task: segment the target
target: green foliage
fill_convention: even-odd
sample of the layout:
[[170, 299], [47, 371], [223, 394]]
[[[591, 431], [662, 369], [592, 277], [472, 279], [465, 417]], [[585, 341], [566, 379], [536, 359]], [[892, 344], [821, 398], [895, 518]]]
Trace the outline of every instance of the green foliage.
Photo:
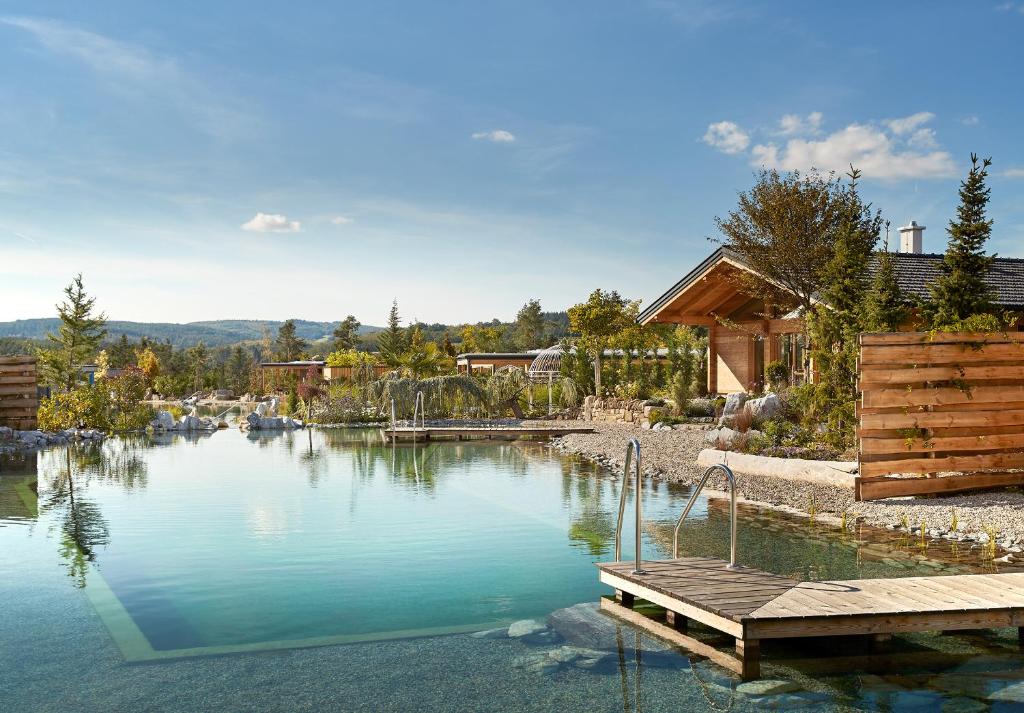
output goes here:
[[942, 332], [1000, 332], [1009, 330], [1016, 319], [1014, 315], [1008, 314], [1001, 317], [994, 314], [985, 313], [983, 314], [974, 314], [968, 317], [951, 322], [934, 326], [929, 332], [935, 333]]
[[524, 350], [546, 347], [544, 340], [545, 324], [542, 313], [540, 301], [536, 299], [531, 299], [518, 311], [513, 329], [513, 337], [516, 348]]
[[47, 334], [49, 346], [39, 352], [39, 364], [44, 382], [59, 389], [72, 390], [79, 381], [79, 366], [89, 362], [95, 355], [106, 333], [106, 317], [103, 313], [93, 316], [96, 297], [89, 297], [84, 289], [81, 273], [63, 290], [67, 300], [56, 306], [60, 323], [56, 334]]
[[378, 335], [378, 348], [382, 361], [389, 366], [397, 368], [401, 365], [401, 356], [406, 349], [408, 341], [405, 331], [401, 326], [401, 321], [398, 310], [397, 300], [394, 300], [390, 310], [387, 328]]
[[48, 431], [63, 430], [79, 426], [90, 427], [105, 430], [109, 429], [109, 393], [104, 387], [84, 385], [68, 391], [54, 393], [51, 397], [42, 400], [38, 410], [38, 425], [41, 430]]
[[877, 254], [877, 268], [873, 276], [871, 286], [866, 298], [863, 310], [863, 326], [865, 331], [886, 332], [897, 331], [910, 315], [910, 306], [897, 281], [892, 257], [886, 240], [885, 249]]
[[330, 353], [326, 359], [326, 365], [332, 367], [355, 367], [362, 364], [366, 364], [375, 365], [377, 361], [373, 355], [366, 352], [350, 349], [348, 350], [340, 350]]
[[340, 322], [333, 332], [333, 350], [338, 351], [351, 350], [355, 349], [359, 342], [358, 331], [361, 325], [359, 321], [352, 315], [348, 315], [345, 319]]
[[606, 292], [598, 288], [592, 292], [586, 302], [575, 305], [568, 310], [569, 321], [571, 330], [579, 335], [577, 346], [587, 351], [594, 360], [594, 382], [595, 394], [601, 394], [601, 363], [603, 351], [613, 343], [613, 338], [634, 326], [639, 309], [639, 303], [624, 298], [615, 291]]
[[930, 287], [930, 299], [924, 306], [923, 311], [931, 326], [955, 324], [974, 315], [991, 312], [994, 293], [985, 281], [994, 257], [985, 253], [985, 246], [991, 234], [992, 221], [985, 216], [990, 194], [986, 181], [991, 159], [978, 160], [977, 154], [971, 154], [972, 166], [967, 178], [962, 181], [959, 193], [960, 199], [956, 219], [951, 221], [948, 228], [949, 240], [943, 262], [942, 274]]
[[279, 329], [275, 344], [275, 358], [279, 361], [293, 361], [302, 359], [309, 343], [298, 335], [294, 319], [289, 319], [284, 322]]
[[119, 376], [101, 381], [96, 388], [109, 390], [107, 421], [109, 429], [118, 432], [138, 430], [145, 428], [153, 418], [152, 409], [140, 402], [144, 398], [148, 385], [145, 373], [137, 367], [126, 367]]
[[672, 398], [676, 415], [684, 416], [687, 412], [691, 395], [692, 378], [688, 378], [685, 371], [680, 370], [674, 374], [672, 382]]
[[786, 363], [780, 360], [776, 360], [767, 363], [765, 367], [765, 378], [772, 390], [780, 390], [788, 385], [789, 375], [789, 369]]
[[760, 277], [741, 272], [737, 278], [744, 292], [765, 298], [770, 303], [781, 306], [796, 304], [808, 313], [821, 292], [826, 268], [835, 255], [834, 246], [843, 224], [841, 217], [848, 206], [848, 196], [840, 181], [830, 174], [792, 172], [783, 175], [774, 170], [761, 170], [754, 188], [739, 194], [738, 207], [725, 218], [715, 218], [722, 237], [716, 241], [739, 254]]

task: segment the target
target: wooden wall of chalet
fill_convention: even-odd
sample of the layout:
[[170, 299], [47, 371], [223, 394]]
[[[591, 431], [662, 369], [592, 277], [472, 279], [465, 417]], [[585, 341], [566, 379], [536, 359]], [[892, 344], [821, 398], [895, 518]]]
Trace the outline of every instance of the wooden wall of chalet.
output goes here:
[[35, 357], [21, 356], [0, 357], [0, 425], [22, 430], [36, 429], [38, 405], [36, 361]]
[[992, 334], [903, 332], [862, 334], [860, 338], [859, 379], [859, 469], [856, 498], [862, 500], [1024, 484], [1024, 333], [996, 333]]

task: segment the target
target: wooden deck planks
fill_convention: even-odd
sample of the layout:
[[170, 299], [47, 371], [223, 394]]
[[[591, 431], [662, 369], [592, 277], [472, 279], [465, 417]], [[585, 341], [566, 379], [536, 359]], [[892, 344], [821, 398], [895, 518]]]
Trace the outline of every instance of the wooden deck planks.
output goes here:
[[[643, 563], [645, 574], [633, 575], [634, 562], [605, 563], [597, 565], [603, 574], [611, 575], [623, 592], [632, 587], [658, 593], [659, 604], [673, 611], [703, 611], [713, 615], [704, 621], [713, 627], [718, 618], [737, 623], [765, 638], [811, 635], [896, 632], [944, 628], [1014, 626], [1024, 622], [1024, 573], [919, 577], [813, 582], [803, 582], [745, 567], [728, 569], [725, 562], [709, 558], [685, 558]], [[673, 601], [681, 605], [673, 610]]]

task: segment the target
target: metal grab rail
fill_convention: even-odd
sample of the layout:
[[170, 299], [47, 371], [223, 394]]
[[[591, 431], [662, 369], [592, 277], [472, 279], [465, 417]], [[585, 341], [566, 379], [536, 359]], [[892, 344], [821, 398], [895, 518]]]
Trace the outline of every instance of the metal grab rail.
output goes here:
[[417, 391], [415, 399], [414, 410], [412, 421], [413, 436], [413, 440], [415, 443], [417, 431], [417, 414], [419, 415], [421, 425], [425, 431], [425, 399], [422, 391]]
[[736, 524], [736, 487], [734, 475], [730, 468], [724, 464], [716, 464], [707, 469], [690, 497], [686, 507], [676, 523], [673, 538], [672, 556], [674, 560], [678, 558], [678, 540], [681, 527], [710, 476], [716, 470], [722, 470], [728, 480], [730, 488], [730, 560], [728, 568], [736, 568], [737, 533]]
[[635, 438], [633, 438], [627, 443], [618, 516], [615, 534], [615, 562], [621, 561], [621, 533], [628, 486], [631, 457], [635, 454], [633, 461], [635, 480], [635, 512], [636, 516], [635, 533], [636, 538], [635, 555], [635, 568], [632, 574], [647, 574], [642, 568], [641, 552], [642, 536], [642, 506], [641, 479], [642, 475], [640, 442]]

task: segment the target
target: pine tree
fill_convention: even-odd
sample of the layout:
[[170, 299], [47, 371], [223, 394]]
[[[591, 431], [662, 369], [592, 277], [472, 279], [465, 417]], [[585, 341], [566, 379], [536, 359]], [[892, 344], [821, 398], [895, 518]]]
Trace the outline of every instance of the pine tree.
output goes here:
[[102, 313], [97, 316], [92, 316], [96, 298], [88, 296], [83, 287], [82, 277], [79, 273], [64, 290], [67, 300], [56, 306], [61, 323], [56, 334], [48, 334], [48, 340], [52, 346], [39, 352], [40, 365], [46, 382], [61, 389], [72, 390], [78, 382], [79, 366], [93, 359], [101, 342], [106, 335], [106, 315]]
[[398, 310], [397, 300], [394, 299], [389, 315], [387, 328], [378, 335], [378, 347], [382, 361], [389, 366], [398, 367], [401, 363], [401, 356], [406, 350], [408, 339], [405, 331], [401, 326], [401, 321]]
[[909, 303], [897, 282], [893, 260], [886, 240], [885, 249], [877, 254], [877, 268], [874, 274], [864, 309], [864, 330], [886, 332], [897, 331], [910, 315]]
[[960, 201], [956, 219], [951, 221], [948, 229], [949, 239], [942, 267], [942, 274], [930, 288], [931, 296], [923, 311], [933, 329], [946, 328], [956, 329], [955, 325], [975, 315], [990, 313], [993, 308], [993, 289], [984, 281], [995, 256], [985, 254], [984, 250], [991, 233], [993, 221], [985, 216], [991, 190], [985, 184], [991, 159], [978, 160], [977, 154], [971, 154], [972, 167], [966, 179], [962, 181], [959, 193]]
[[347, 351], [355, 349], [358, 343], [358, 330], [361, 325], [359, 321], [352, 315], [348, 315], [345, 319], [340, 322], [333, 332], [334, 343], [332, 351]]
[[305, 350], [308, 346], [308, 343], [297, 335], [297, 331], [294, 320], [290, 319], [285, 321], [279, 329], [278, 335], [275, 344], [278, 359], [282, 361], [293, 361], [301, 358]]
[[531, 299], [519, 310], [514, 327], [514, 342], [516, 347], [522, 350], [537, 348], [543, 348], [544, 329], [545, 325], [542, 313], [540, 301], [536, 299]]

